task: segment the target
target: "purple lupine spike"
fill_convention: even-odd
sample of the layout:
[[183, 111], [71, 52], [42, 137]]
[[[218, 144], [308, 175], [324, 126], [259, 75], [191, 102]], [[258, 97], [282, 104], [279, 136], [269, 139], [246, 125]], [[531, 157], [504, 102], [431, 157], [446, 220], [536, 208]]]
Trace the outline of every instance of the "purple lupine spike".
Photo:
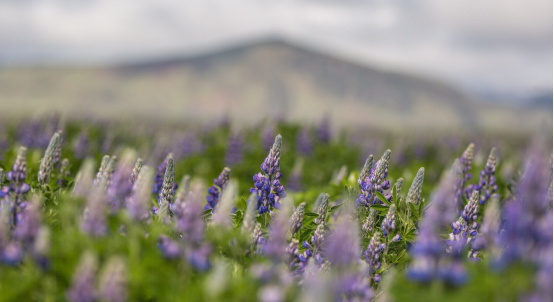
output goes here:
[[98, 292], [103, 301], [110, 302], [123, 302], [127, 301], [127, 272], [125, 263], [123, 259], [113, 255], [108, 261], [100, 278], [99, 285], [99, 290]]
[[262, 142], [263, 150], [270, 150], [273, 144], [275, 135], [275, 127], [273, 124], [269, 124], [263, 128], [262, 133]]
[[102, 236], [106, 234], [107, 230], [106, 219], [105, 206], [105, 202], [106, 198], [104, 192], [100, 191], [95, 191], [90, 194], [88, 198], [86, 207], [83, 214], [81, 222], [81, 230], [85, 233], [94, 236]]
[[380, 280], [380, 274], [376, 273], [381, 268], [380, 255], [384, 249], [384, 245], [380, 242], [381, 236], [381, 232], [376, 232], [371, 239], [369, 244], [367, 248], [364, 253], [366, 263], [368, 263], [369, 267], [369, 277], [377, 284]]
[[202, 199], [203, 201], [202, 194], [203, 189], [200, 184], [192, 183], [192, 190], [187, 201], [187, 202], [179, 204], [174, 210], [174, 214], [177, 230], [181, 235], [184, 241], [190, 244], [198, 245], [204, 238], [205, 225], [202, 216], [203, 212]]
[[198, 138], [195, 132], [187, 132], [183, 137], [178, 143], [176, 147], [177, 152], [175, 155], [180, 158], [187, 158], [202, 151], [204, 147], [202, 143]]
[[19, 148], [16, 159], [11, 171], [6, 174], [6, 178], [11, 182], [10, 188], [9, 186], [10, 191], [14, 193], [15, 197], [15, 202], [17, 206], [23, 201], [24, 196], [30, 189], [29, 185], [25, 183], [26, 178], [27, 174], [27, 148], [23, 146]]
[[452, 202], [455, 196], [453, 189], [456, 182], [456, 174], [454, 167], [452, 171], [442, 178], [439, 185], [436, 190], [432, 193], [429, 207], [423, 216], [416, 241], [410, 250], [413, 260], [407, 272], [408, 278], [417, 281], [424, 282], [428, 282], [435, 278], [439, 277], [439, 263], [443, 254], [443, 244], [439, 238], [440, 230], [451, 222], [456, 211], [456, 204]]
[[175, 186], [176, 184], [174, 180], [175, 176], [174, 167], [174, 158], [172, 153], [169, 153], [167, 160], [166, 170], [164, 174], [164, 178], [161, 190], [159, 194], [158, 199], [159, 208], [157, 214], [160, 219], [166, 219], [171, 214], [170, 209], [172, 206], [176, 188]]
[[167, 156], [162, 163], [157, 167], [157, 172], [154, 177], [154, 182], [152, 185], [152, 193], [158, 195], [162, 187], [165, 173], [167, 166], [167, 158], [168, 160]]
[[323, 196], [318, 209], [317, 211], [318, 217], [314, 219], [314, 223], [318, 225], [324, 223], [325, 223], [329, 203], [330, 195], [326, 193]]
[[[388, 168], [391, 151], [389, 148], [385, 152], [379, 161], [378, 161], [365, 179], [361, 181], [361, 194], [358, 195], [356, 202], [357, 206], [363, 205], [369, 208], [370, 205], [380, 202], [376, 195], [376, 192], [382, 193], [386, 190], [390, 189], [390, 182], [386, 179], [388, 175]], [[390, 194], [384, 196], [390, 201], [392, 197]], [[365, 175], [366, 172], [365, 165], [362, 171]], [[370, 157], [366, 162], [366, 163], [370, 162]]]
[[371, 208], [367, 217], [366, 220], [362, 226], [362, 230], [364, 231], [364, 235], [367, 237], [371, 238], [373, 234], [374, 228], [375, 230], [375, 225], [377, 221], [378, 215], [377, 210]]
[[73, 275], [71, 286], [66, 295], [67, 299], [72, 302], [93, 302], [97, 300], [98, 294], [95, 288], [95, 283], [97, 267], [97, 259], [95, 255], [90, 252], [86, 252], [81, 258], [77, 267]]
[[163, 256], [167, 259], [175, 259], [179, 258], [182, 254], [182, 250], [179, 244], [175, 241], [171, 240], [168, 236], [163, 235], [159, 237], [157, 245], [158, 249], [161, 251]]
[[18, 217], [18, 222], [13, 234], [15, 239], [19, 240], [24, 248], [28, 248], [32, 247], [38, 234], [41, 224], [40, 201], [39, 197], [35, 196], [31, 202], [29, 202]]
[[90, 141], [87, 130], [82, 130], [75, 142], [74, 145], [74, 156], [78, 159], [83, 159], [88, 153], [90, 149]]
[[224, 189], [230, 178], [231, 168], [225, 167], [222, 171], [218, 177], [213, 180], [214, 185], [208, 188], [208, 194], [206, 197], [207, 203], [204, 208], [206, 210], [211, 209], [215, 209], [220, 199], [222, 193]]
[[75, 178], [75, 183], [73, 188], [72, 195], [80, 197], [86, 197], [90, 192], [94, 181], [93, 177], [94, 173], [94, 161], [89, 158], [84, 161], [80, 169]]
[[485, 211], [482, 225], [479, 233], [475, 239], [471, 241], [471, 245], [472, 249], [469, 256], [476, 259], [479, 251], [487, 250], [492, 259], [497, 259], [499, 255], [499, 238], [501, 213], [500, 210], [499, 200], [498, 196], [493, 196]]
[[52, 137], [43, 157], [41, 161], [40, 168], [38, 174], [38, 180], [41, 185], [47, 184], [50, 178], [50, 174], [56, 162], [55, 159], [55, 152], [57, 152], [58, 146], [60, 143], [60, 137], [59, 133], [55, 133]]
[[124, 201], [128, 198], [132, 191], [132, 184], [130, 180], [129, 181], [129, 176], [132, 172], [135, 155], [133, 151], [128, 150], [123, 153], [122, 159], [117, 166], [111, 178], [111, 181], [107, 189], [107, 201], [111, 211], [115, 212], [124, 206]]
[[225, 156], [225, 164], [232, 167], [242, 162], [243, 158], [243, 138], [240, 132], [237, 131], [228, 137], [227, 148]]
[[296, 239], [292, 239], [285, 251], [287, 255], [287, 262], [288, 266], [292, 269], [296, 265], [298, 261], [299, 249], [299, 241]]
[[515, 188], [515, 199], [507, 203], [503, 212], [503, 225], [504, 227], [501, 238], [501, 244], [503, 248], [499, 264], [504, 265], [511, 263], [513, 261], [522, 261], [542, 266], [539, 259], [543, 259], [540, 255], [552, 247], [552, 232], [544, 232], [542, 225], [546, 223], [552, 217], [552, 209], [549, 204], [549, 198], [547, 195], [550, 179], [549, 170], [545, 156], [540, 151], [535, 149], [530, 152], [526, 157], [527, 161], [524, 172], [521, 179]]
[[262, 227], [260, 223], [256, 223], [254, 227], [251, 235], [252, 241], [252, 250], [253, 250], [255, 254], [260, 254], [263, 249], [264, 243], [265, 245], [265, 239], [262, 232]]
[[461, 216], [466, 222], [468, 227], [468, 234], [471, 238], [476, 236], [478, 227], [477, 218], [478, 213], [479, 209], [479, 191], [474, 190], [467, 205], [465, 206]]
[[306, 203], [302, 202], [295, 210], [290, 220], [290, 233], [293, 237], [295, 233], [300, 230], [302, 226], [302, 222]]
[[325, 115], [320, 122], [317, 128], [317, 137], [319, 141], [320, 142], [326, 144], [330, 142], [331, 138], [330, 119], [328, 115]]
[[486, 164], [485, 169], [480, 172], [480, 177], [479, 181], [475, 186], [475, 190], [479, 191], [481, 195], [480, 200], [480, 204], [483, 206], [498, 189], [498, 185], [496, 183], [496, 179], [495, 175], [496, 169], [496, 148], [492, 148]]
[[151, 185], [153, 172], [151, 168], [147, 166], [144, 166], [139, 173], [135, 182], [132, 189], [131, 195], [127, 199], [125, 203], [126, 208], [129, 215], [133, 220], [140, 221], [146, 219], [149, 215], [149, 205]]
[[287, 240], [289, 229], [289, 222], [291, 215], [291, 207], [286, 198], [283, 203], [285, 203], [270, 226], [269, 229], [269, 239], [267, 243], [263, 246], [263, 253], [267, 255], [273, 262], [278, 263], [285, 262], [286, 258]]
[[386, 215], [382, 222], [381, 229], [385, 238], [385, 248], [384, 253], [388, 253], [388, 248], [389, 234], [393, 231], [395, 230], [395, 216], [396, 208], [394, 204], [390, 204], [389, 210]]
[[[474, 155], [474, 149], [475, 147], [473, 143], [470, 143], [462, 155], [459, 159], [459, 178], [456, 185], [456, 201], [460, 213], [463, 209], [464, 205], [463, 196], [469, 199], [469, 196], [473, 190], [472, 186], [470, 185], [466, 187], [466, 183], [471, 179], [473, 175], [470, 172]], [[466, 192], [469, 191], [469, 193]]]
[[296, 142], [296, 148], [298, 153], [305, 156], [311, 156], [313, 152], [313, 142], [311, 137], [309, 128], [305, 127], [303, 128], [302, 128], [298, 134]]
[[366, 180], [370, 175], [373, 165], [374, 158], [372, 154], [370, 154], [367, 158], [363, 167], [361, 171], [357, 182], [360, 189], [361, 190], [363, 189], [362, 182]]
[[198, 247], [193, 248], [189, 249], [187, 255], [187, 259], [190, 265], [196, 269], [200, 271], [204, 271], [208, 270], [211, 266], [210, 260], [209, 259], [212, 251], [212, 247], [208, 244], [204, 243]]
[[279, 208], [280, 200], [286, 196], [283, 185], [279, 182], [283, 175], [280, 172], [280, 150], [282, 142], [281, 134], [276, 136], [274, 144], [261, 166], [261, 170], [266, 174], [259, 173], [253, 176], [254, 184], [254, 188], [249, 189], [251, 193], [257, 192], [257, 207], [260, 214], [270, 211], [274, 208]]
[[64, 136], [62, 130], [59, 130], [55, 133], [59, 136], [58, 142], [55, 149], [54, 148], [53, 163], [58, 169], [59, 167], [61, 155], [62, 147], [64, 140]]
[[326, 258], [332, 263], [333, 267], [349, 268], [353, 266], [355, 267], [360, 257], [360, 238], [357, 223], [353, 220], [342, 217], [335, 226], [328, 237], [324, 250]]
[[130, 176], [129, 180], [133, 186], [142, 168], [143, 164], [143, 159], [141, 158], [137, 158], [137, 159], [134, 166]]

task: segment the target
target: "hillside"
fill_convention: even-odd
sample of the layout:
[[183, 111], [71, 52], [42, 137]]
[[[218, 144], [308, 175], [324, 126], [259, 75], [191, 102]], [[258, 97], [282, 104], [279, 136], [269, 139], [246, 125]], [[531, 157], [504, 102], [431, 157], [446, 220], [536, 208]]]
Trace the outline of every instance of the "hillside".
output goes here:
[[[215, 118], [226, 115], [248, 121], [258, 120], [267, 116], [276, 116], [299, 120], [312, 120], [329, 112], [337, 124], [437, 127], [478, 126], [489, 126], [483, 116], [496, 120], [514, 123], [512, 110], [504, 108], [493, 109], [471, 99], [455, 89], [438, 82], [407, 75], [375, 69], [278, 40], [267, 40], [237, 46], [194, 57], [157, 60], [104, 68], [40, 68], [0, 69], [0, 113], [18, 116], [35, 111], [62, 111], [67, 114], [88, 114], [111, 118], [135, 118], [181, 120], [193, 120]], [[520, 113], [536, 121], [537, 112]]]

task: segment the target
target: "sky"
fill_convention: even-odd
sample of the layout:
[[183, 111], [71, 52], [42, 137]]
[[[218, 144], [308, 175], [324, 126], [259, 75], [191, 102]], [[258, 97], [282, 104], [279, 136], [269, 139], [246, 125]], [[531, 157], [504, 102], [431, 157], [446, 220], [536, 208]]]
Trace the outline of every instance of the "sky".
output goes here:
[[107, 64], [144, 59], [195, 54], [267, 36], [280, 36], [317, 49], [376, 67], [434, 78], [453, 84], [471, 93], [497, 97], [517, 98], [552, 90], [553, 72], [553, 47], [552, 0], [400, 0], [396, 1], [384, 0], [279, 0], [63, 0], [0, 0], [0, 65], [69, 64], [74, 65]]

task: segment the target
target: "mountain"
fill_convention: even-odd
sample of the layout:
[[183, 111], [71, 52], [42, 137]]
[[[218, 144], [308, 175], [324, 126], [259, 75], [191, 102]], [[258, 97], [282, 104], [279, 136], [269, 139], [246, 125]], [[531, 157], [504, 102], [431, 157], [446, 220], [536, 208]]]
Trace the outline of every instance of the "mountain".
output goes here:
[[[239, 45], [196, 56], [155, 60], [98, 68], [18, 68], [0, 69], [0, 114], [20, 115], [34, 111], [61, 111], [74, 115], [83, 113], [110, 118], [135, 118], [155, 120], [190, 121], [211, 119], [226, 115], [248, 121], [256, 121], [268, 116], [274, 116], [303, 121], [312, 121], [327, 113], [339, 124], [360, 125], [379, 125], [385, 127], [439, 127], [488, 126], [487, 121], [509, 119], [513, 114], [509, 109], [485, 105], [440, 82], [410, 75], [376, 69], [278, 39], [270, 39]], [[492, 115], [496, 116], [492, 119], [483, 119]]]

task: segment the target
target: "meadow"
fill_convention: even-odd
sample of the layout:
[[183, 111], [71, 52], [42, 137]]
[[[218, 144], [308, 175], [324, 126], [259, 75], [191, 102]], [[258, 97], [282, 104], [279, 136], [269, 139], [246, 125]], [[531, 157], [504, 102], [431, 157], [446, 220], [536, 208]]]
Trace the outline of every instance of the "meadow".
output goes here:
[[270, 120], [240, 127], [223, 118], [204, 125], [123, 124], [86, 120], [61, 120], [56, 117], [5, 123], [0, 130], [0, 301], [17, 301], [337, 301], [552, 301], [552, 135], [546, 132], [528, 136], [499, 134], [426, 132], [415, 135], [392, 134], [383, 131], [336, 129], [325, 118], [313, 125]]

